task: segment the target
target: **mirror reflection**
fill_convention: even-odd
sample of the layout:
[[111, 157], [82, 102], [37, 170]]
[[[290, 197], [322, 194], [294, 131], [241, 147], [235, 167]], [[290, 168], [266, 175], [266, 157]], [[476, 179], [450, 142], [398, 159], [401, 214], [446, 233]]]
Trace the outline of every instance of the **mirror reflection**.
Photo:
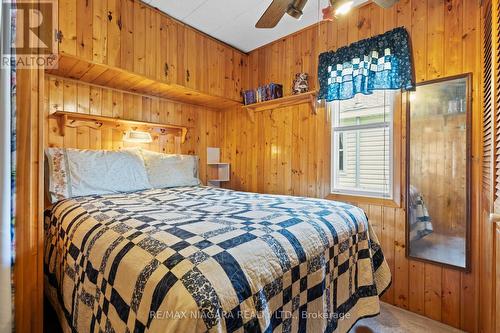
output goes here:
[[409, 183], [407, 194], [407, 235], [409, 247], [409, 256], [417, 258], [464, 268], [468, 266], [467, 254], [468, 226], [468, 135], [469, 125], [468, 118], [470, 97], [468, 88], [469, 76], [462, 76], [449, 79], [442, 79], [418, 85], [416, 91], [410, 93], [410, 106], [408, 126], [408, 177]]

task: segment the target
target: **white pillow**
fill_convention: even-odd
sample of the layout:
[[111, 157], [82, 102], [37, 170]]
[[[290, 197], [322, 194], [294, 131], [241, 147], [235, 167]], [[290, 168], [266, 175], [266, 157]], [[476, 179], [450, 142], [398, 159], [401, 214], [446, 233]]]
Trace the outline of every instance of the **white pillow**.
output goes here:
[[154, 188], [163, 188], [183, 186], [195, 186], [200, 184], [200, 180], [198, 178], [198, 157], [193, 155], [181, 155], [163, 154], [145, 150], [141, 150], [150, 183]]
[[131, 150], [122, 151], [84, 150], [60, 148], [48, 148], [46, 152], [49, 168], [49, 191], [52, 202], [72, 197], [137, 191], [150, 188], [145, 166], [140, 154]]

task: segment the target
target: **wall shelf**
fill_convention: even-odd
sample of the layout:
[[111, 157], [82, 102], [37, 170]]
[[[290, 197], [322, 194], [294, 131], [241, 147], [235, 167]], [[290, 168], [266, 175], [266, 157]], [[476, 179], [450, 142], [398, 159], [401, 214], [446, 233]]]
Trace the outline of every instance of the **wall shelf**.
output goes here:
[[242, 106], [243, 109], [246, 110], [252, 122], [254, 122], [254, 112], [260, 112], [268, 110], [273, 109], [291, 106], [305, 103], [309, 103], [313, 114], [317, 114], [316, 107], [316, 101], [317, 91], [311, 91], [305, 93], [294, 95], [287, 96], [267, 101]]
[[226, 182], [230, 181], [230, 164], [228, 163], [220, 162], [220, 154], [221, 156], [220, 148], [212, 147], [207, 147], [207, 164], [210, 168], [207, 170], [208, 178], [208, 184], [212, 186], [219, 187], [221, 182]]
[[49, 116], [56, 118], [61, 136], [65, 136], [65, 128], [68, 127], [74, 128], [81, 127], [87, 127], [95, 129], [99, 129], [107, 127], [118, 129], [124, 129], [131, 128], [151, 132], [155, 132], [159, 134], [166, 134], [170, 132], [174, 132], [178, 133], [181, 139], [181, 143], [185, 143], [188, 127], [178, 125], [157, 123], [133, 120], [117, 118], [73, 112], [61, 111], [57, 111]]
[[81, 81], [88, 83], [133, 93], [159, 97], [173, 100], [178, 102], [208, 107], [218, 109], [228, 108], [243, 105], [240, 101], [218, 96], [212, 95], [176, 84], [170, 84], [119, 68], [97, 63], [66, 54], [60, 53], [58, 60], [58, 67], [53, 69], [48, 69], [45, 71], [49, 74], [65, 78]]

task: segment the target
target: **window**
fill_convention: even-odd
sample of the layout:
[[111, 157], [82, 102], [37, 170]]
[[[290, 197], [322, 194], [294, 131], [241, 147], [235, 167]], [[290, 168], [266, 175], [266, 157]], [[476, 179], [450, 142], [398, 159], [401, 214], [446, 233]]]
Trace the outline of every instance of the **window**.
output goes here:
[[393, 137], [392, 124], [392, 116], [396, 91], [385, 90], [383, 91], [376, 91], [371, 95], [358, 94], [352, 99], [332, 102], [330, 106], [333, 113], [332, 158], [332, 192], [346, 194], [378, 197], [392, 199], [392, 141]]

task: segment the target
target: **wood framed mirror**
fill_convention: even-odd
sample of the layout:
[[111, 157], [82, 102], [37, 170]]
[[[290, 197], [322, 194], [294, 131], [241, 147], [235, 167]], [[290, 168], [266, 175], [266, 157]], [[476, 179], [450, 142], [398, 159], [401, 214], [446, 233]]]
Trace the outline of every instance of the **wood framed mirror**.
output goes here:
[[406, 222], [407, 256], [414, 259], [426, 261], [468, 271], [470, 267], [470, 181], [471, 159], [471, 114], [472, 110], [471, 73], [428, 81], [417, 84], [416, 90], [409, 93], [407, 113], [406, 214]]

